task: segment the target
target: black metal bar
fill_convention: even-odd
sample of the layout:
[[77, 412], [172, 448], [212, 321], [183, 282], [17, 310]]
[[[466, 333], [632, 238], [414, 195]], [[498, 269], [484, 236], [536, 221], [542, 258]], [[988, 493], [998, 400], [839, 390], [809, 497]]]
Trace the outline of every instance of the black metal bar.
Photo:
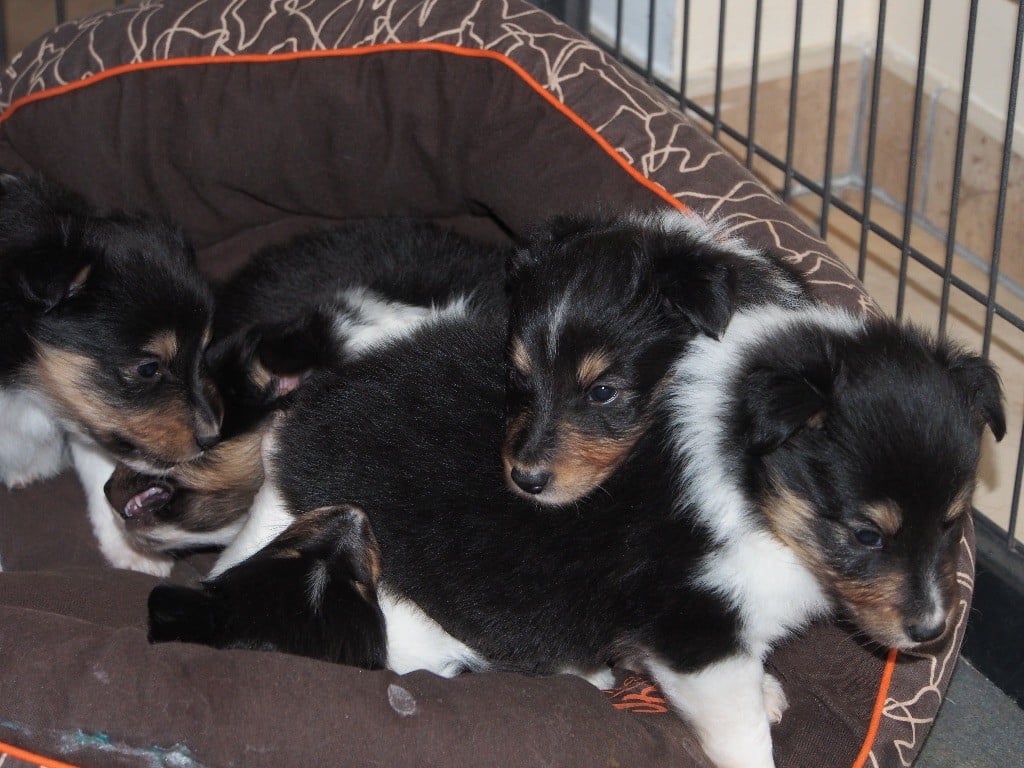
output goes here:
[[655, 17], [657, 0], [649, 0], [648, 11], [647, 44], [646, 71], [646, 78], [649, 83], [652, 83], [654, 78], [654, 65], [655, 31], [656, 21]]
[[790, 202], [793, 174], [793, 161], [794, 157], [798, 92], [799, 69], [803, 6], [803, 0], [797, 0], [796, 4], [794, 24], [794, 38], [790, 81], [789, 104], [787, 123], [787, 135], [784, 179], [781, 194], [784, 201]]
[[930, 22], [931, 0], [924, 0], [922, 15], [917, 74], [915, 84], [913, 113], [911, 123], [911, 143], [909, 151], [908, 174], [905, 201], [899, 274], [897, 285], [897, 295], [895, 312], [897, 319], [902, 319], [904, 307], [909, 264], [911, 235], [915, 202], [919, 139], [924, 87], [925, 71]]
[[857, 276], [860, 281], [864, 280], [866, 270], [868, 235], [868, 223], [871, 218], [871, 207], [873, 191], [873, 180], [877, 130], [879, 100], [881, 87], [883, 50], [887, 4], [887, 0], [880, 0], [872, 81], [872, 87], [869, 111], [867, 150], [864, 173], [863, 216], [859, 245]]
[[688, 70], [689, 35], [690, 31], [690, 0], [684, 0], [683, 8], [681, 56], [681, 72], [679, 92], [679, 101], [680, 109], [685, 110]]
[[574, 28], [585, 34], [589, 31], [589, 0], [560, 0], [554, 4], [558, 7], [556, 14], [569, 25]]
[[623, 22], [624, 23], [624, 0], [617, 0], [616, 9], [616, 22], [614, 48], [614, 54], [616, 58], [621, 60], [622, 56]]
[[62, 24], [66, 18], [65, 0], [55, 0], [55, 15], [57, 24]]
[[714, 118], [712, 124], [712, 136], [717, 142], [722, 125], [721, 116], [722, 84], [724, 65], [724, 54], [726, 19], [726, 0], [720, 0], [720, 7], [716, 64], [714, 99]]
[[844, 7], [844, 0], [838, 0], [836, 8], [836, 19], [831, 79], [829, 110], [827, 127], [826, 150], [822, 204], [819, 231], [823, 239], [827, 235], [829, 213], [832, 202], [832, 186], [834, 154], [836, 114], [841, 60], [841, 50]]
[[4, 0], [0, 0], [0, 65], [5, 64], [7, 61], [6, 18], [6, 10]]
[[983, 336], [983, 357], [988, 358], [990, 351], [993, 328], [995, 299], [998, 286], [1004, 221], [1006, 212], [1006, 201], [1011, 165], [1018, 87], [1021, 69], [1022, 49], [1024, 45], [1024, 6], [1018, 4], [1017, 26], [1004, 136], [1002, 163], [994, 229], [992, 258], [990, 263], [988, 297]]
[[1022, 479], [1024, 479], [1024, 430], [1022, 428], [1020, 444], [1018, 450], [1018, 459], [1016, 468], [1014, 486], [1011, 499], [1011, 504], [1009, 521], [1007, 527], [1007, 546], [1012, 549], [1016, 546], [1015, 542], [1017, 525], [1021, 501]]
[[950, 290], [956, 241], [956, 233], [959, 208], [960, 186], [962, 177], [964, 148], [966, 137], [970, 87], [977, 22], [978, 0], [971, 0], [966, 42], [966, 48], [954, 164], [950, 209], [946, 240], [946, 249], [938, 328], [939, 338], [945, 338], [950, 297]]
[[759, 87], [759, 65], [763, 4], [763, 0], [756, 0], [755, 9], [754, 36], [752, 57], [751, 80], [748, 110], [747, 149], [745, 163], [747, 168], [751, 169], [754, 156], [753, 149], [755, 142], [757, 99]]
[[[869, 221], [870, 232], [878, 236], [887, 243], [898, 248], [905, 247], [907, 258], [912, 259], [940, 277], [943, 273], [943, 267], [919, 250], [914, 248], [882, 226]], [[980, 304], [987, 304], [987, 295], [954, 274], [951, 281], [952, 286]], [[813, 179], [793, 169], [793, 179], [819, 198], [824, 195], [824, 187]], [[1024, 319], [996, 302], [994, 309], [995, 315], [1006, 321], [1019, 330], [1024, 331]], [[834, 199], [831, 206], [860, 223], [864, 220], [862, 212], [840, 199]], [[754, 150], [757, 156], [766, 161], [779, 170], [785, 170], [785, 162], [759, 145], [755, 145]], [[687, 101], [685, 107], [699, 117], [709, 123], [713, 120], [713, 114], [692, 101]], [[743, 134], [727, 124], [722, 124], [721, 131], [729, 137], [742, 142], [744, 138]], [[674, 97], [678, 95], [668, 84], [659, 81], [658, 86]]]

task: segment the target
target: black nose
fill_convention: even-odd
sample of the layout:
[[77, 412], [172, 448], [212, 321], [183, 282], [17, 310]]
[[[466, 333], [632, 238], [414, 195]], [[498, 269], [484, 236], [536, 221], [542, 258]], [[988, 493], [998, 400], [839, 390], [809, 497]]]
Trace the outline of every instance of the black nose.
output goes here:
[[545, 471], [525, 472], [521, 471], [517, 468], [513, 467], [511, 471], [511, 479], [524, 491], [531, 494], [538, 494], [544, 490], [551, 478], [551, 474]]
[[217, 444], [220, 440], [220, 436], [219, 432], [206, 433], [208, 434], [196, 433], [196, 442], [201, 450], [207, 450]]
[[926, 623], [913, 623], [905, 625], [905, 630], [909, 638], [917, 643], [923, 643], [934, 640], [941, 636], [945, 629], [945, 619], [933, 625]]

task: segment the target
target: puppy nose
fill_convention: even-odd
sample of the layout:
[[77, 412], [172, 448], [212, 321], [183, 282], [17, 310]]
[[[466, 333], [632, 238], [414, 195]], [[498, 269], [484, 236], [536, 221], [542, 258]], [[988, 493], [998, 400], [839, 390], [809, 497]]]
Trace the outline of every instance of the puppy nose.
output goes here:
[[517, 468], [513, 467], [511, 471], [511, 479], [524, 491], [531, 494], [538, 494], [544, 490], [551, 478], [551, 474], [545, 471], [525, 472], [521, 471]]
[[923, 622], [906, 624], [905, 630], [909, 638], [917, 643], [924, 643], [936, 639], [942, 635], [945, 629], [945, 619], [936, 623]]
[[201, 450], [207, 450], [217, 444], [220, 440], [220, 436], [219, 432], [212, 432], [208, 433], [196, 433], [196, 442]]

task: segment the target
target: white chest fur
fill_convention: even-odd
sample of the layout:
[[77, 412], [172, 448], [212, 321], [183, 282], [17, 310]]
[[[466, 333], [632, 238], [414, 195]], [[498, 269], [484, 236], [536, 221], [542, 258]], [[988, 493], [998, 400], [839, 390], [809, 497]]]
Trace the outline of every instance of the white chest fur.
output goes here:
[[67, 465], [68, 457], [64, 430], [46, 401], [32, 391], [14, 387], [0, 388], [0, 481], [9, 487], [16, 487], [55, 475]]

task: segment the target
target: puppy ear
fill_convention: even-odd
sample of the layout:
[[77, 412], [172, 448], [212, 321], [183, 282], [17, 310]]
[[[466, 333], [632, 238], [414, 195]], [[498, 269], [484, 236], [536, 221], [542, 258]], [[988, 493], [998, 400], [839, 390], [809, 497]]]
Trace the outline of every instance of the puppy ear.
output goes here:
[[350, 505], [343, 505], [335, 508], [336, 512], [327, 528], [335, 547], [333, 557], [347, 559], [353, 569], [356, 581], [375, 588], [381, 573], [381, 557], [379, 547], [368, 518], [362, 510]]
[[770, 454], [803, 429], [820, 427], [828, 417], [834, 377], [823, 367], [815, 371], [792, 371], [763, 367], [750, 371], [741, 384], [741, 428], [748, 452], [758, 456]]
[[563, 242], [586, 232], [593, 231], [598, 224], [598, 219], [582, 215], [568, 215], [564, 214], [551, 217], [530, 235], [527, 245], [513, 249], [506, 262], [506, 274], [511, 280], [522, 269], [538, 264], [541, 259], [540, 255], [549, 247]]
[[690, 252], [688, 243], [679, 248], [657, 246], [653, 261], [656, 281], [672, 310], [685, 318], [698, 332], [717, 339], [724, 331], [733, 313], [736, 287], [736, 276], [733, 266], [715, 258], [705, 258], [704, 254]]
[[948, 361], [948, 366], [958, 387], [974, 412], [979, 426], [988, 425], [997, 441], [1004, 437], [1006, 430], [1006, 421], [1000, 377], [991, 363], [976, 355], [965, 353], [955, 353]]
[[278, 392], [278, 396], [283, 396], [296, 388], [312, 369], [327, 367], [335, 363], [335, 341], [332, 318], [322, 311], [310, 311], [292, 321], [257, 326], [256, 331], [259, 336], [256, 351], [259, 361], [278, 378], [296, 382], [289, 388]]
[[176, 641], [198, 643], [210, 645], [215, 640], [216, 624], [215, 619], [216, 601], [212, 596], [201, 590], [171, 585], [159, 585], [151, 591], [148, 601], [149, 626], [148, 639], [153, 643]]

